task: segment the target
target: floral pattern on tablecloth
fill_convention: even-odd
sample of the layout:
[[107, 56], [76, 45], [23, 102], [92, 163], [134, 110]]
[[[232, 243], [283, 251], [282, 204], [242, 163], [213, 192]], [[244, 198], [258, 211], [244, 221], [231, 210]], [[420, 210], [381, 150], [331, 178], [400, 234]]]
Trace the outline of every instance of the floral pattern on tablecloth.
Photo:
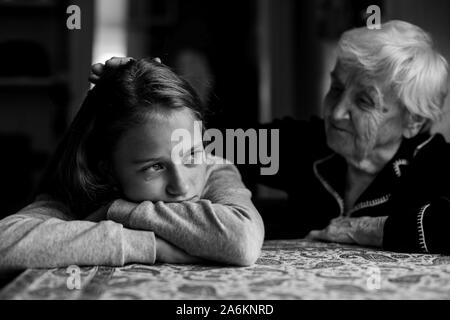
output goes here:
[[81, 267], [81, 290], [69, 290], [67, 284], [68, 274], [66, 268], [44, 270], [40, 269], [28, 269], [0, 292], [0, 298], [5, 299], [156, 299], [160, 300], [173, 299], [254, 299], [258, 300], [273, 299], [450, 299], [450, 257], [438, 255], [408, 254], [382, 251], [354, 246], [298, 240], [265, 241], [261, 256], [255, 265], [248, 267], [227, 267], [212, 265], [178, 265], [170, 264], [140, 265], [136, 264], [118, 268], [95, 266], [97, 267]]

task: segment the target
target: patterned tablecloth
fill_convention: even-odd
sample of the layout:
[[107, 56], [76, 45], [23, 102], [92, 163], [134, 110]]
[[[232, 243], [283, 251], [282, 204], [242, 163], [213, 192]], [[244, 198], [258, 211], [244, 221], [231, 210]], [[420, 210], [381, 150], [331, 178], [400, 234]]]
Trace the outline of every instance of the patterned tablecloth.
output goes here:
[[210, 299], [450, 299], [450, 257], [438, 255], [404, 254], [380, 251], [365, 248], [326, 243], [311, 242], [303, 240], [285, 240], [281, 241], [266, 241], [260, 258], [254, 266], [242, 268], [226, 267], [211, 265], [173, 265], [169, 264], [145, 265], [130, 265], [118, 268], [104, 267], [81, 267], [81, 289], [69, 290], [67, 280], [69, 276], [66, 268], [44, 270], [40, 269], [28, 269], [0, 292], [0, 299]]

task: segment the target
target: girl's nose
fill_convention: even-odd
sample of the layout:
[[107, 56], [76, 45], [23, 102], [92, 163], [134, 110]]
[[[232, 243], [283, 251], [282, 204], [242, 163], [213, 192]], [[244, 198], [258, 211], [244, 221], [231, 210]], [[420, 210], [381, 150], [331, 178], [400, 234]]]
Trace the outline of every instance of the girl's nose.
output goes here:
[[183, 176], [183, 172], [180, 166], [176, 166], [173, 170], [170, 179], [169, 183], [167, 185], [166, 190], [169, 195], [173, 197], [178, 197], [183, 196], [187, 194], [189, 190], [189, 185], [188, 185], [186, 177]]

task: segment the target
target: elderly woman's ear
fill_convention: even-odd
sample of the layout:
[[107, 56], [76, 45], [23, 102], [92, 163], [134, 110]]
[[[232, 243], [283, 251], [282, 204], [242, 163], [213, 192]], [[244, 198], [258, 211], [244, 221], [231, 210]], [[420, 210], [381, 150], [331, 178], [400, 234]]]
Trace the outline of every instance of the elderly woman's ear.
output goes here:
[[419, 133], [426, 123], [427, 119], [421, 116], [412, 114], [408, 112], [407, 112], [405, 116], [404, 126], [403, 131], [403, 136], [406, 138], [411, 138], [415, 136]]

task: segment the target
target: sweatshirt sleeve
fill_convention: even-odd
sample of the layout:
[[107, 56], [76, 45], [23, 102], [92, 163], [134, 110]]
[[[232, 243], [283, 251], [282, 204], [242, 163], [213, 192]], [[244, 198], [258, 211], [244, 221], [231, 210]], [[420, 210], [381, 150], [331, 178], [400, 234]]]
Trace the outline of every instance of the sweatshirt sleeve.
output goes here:
[[187, 252], [189, 254], [197, 257], [227, 264], [245, 266], [253, 264], [259, 257], [264, 238], [264, 227], [262, 219], [251, 201], [251, 193], [243, 184], [239, 173], [235, 166], [229, 163], [214, 164], [210, 169], [202, 199], [196, 202], [167, 203], [146, 201], [136, 204], [122, 200], [118, 200], [112, 204], [108, 212], [108, 218], [121, 223], [133, 229], [149, 230]]
[[155, 238], [152, 232], [125, 229], [121, 224], [110, 221], [93, 222], [73, 220], [64, 205], [58, 202], [49, 200], [40, 200], [31, 204], [15, 214], [7, 217], [0, 221], [0, 271], [4, 272], [29, 268], [51, 268], [72, 265], [101, 265], [120, 266], [130, 262], [154, 264], [155, 259]]
[[413, 252], [443, 254], [450, 254], [450, 234], [447, 229], [450, 224], [450, 199], [447, 197], [437, 197], [420, 206], [406, 208], [402, 215], [392, 215], [387, 218], [384, 228], [383, 247], [388, 250], [404, 252]]
[[406, 174], [403, 182], [398, 186], [403, 191], [396, 200], [392, 199], [393, 205], [387, 210], [389, 214], [384, 226], [383, 243], [384, 248], [392, 251], [440, 254], [450, 254], [450, 234], [448, 230], [450, 223], [450, 190], [449, 186], [450, 176], [449, 164], [450, 160], [450, 146], [441, 135], [434, 135], [425, 146], [416, 149], [414, 158], [409, 167], [410, 173]]

